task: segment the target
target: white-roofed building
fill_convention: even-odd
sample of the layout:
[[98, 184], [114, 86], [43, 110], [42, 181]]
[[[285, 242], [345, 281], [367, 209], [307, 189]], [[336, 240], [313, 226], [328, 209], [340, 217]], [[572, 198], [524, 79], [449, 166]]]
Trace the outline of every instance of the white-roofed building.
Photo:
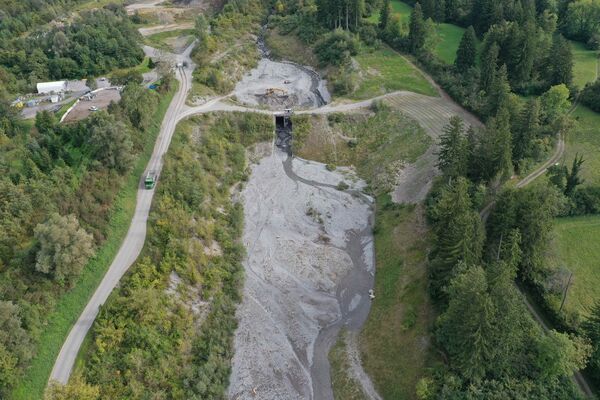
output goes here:
[[67, 90], [67, 81], [55, 81], [53, 82], [43, 82], [37, 83], [37, 90], [39, 94], [44, 94], [61, 93]]

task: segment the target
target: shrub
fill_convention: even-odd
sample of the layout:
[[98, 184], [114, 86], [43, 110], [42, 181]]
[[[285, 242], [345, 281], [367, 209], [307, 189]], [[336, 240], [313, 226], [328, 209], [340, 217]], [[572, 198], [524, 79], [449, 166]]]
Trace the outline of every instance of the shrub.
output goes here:
[[580, 97], [580, 101], [585, 105], [589, 107], [596, 112], [600, 112], [600, 80], [595, 81], [595, 82], [587, 84], [581, 93]]
[[323, 65], [342, 65], [348, 63], [351, 56], [354, 56], [358, 53], [359, 43], [354, 35], [348, 32], [338, 29], [323, 36], [316, 44], [314, 49], [319, 61]]
[[337, 72], [330, 75], [331, 84], [334, 92], [339, 95], [343, 95], [350, 94], [354, 92], [358, 86], [359, 82], [359, 78], [357, 73], [347, 64], [340, 68]]
[[340, 181], [337, 186], [336, 185], [337, 190], [343, 191], [348, 189], [349, 187], [349, 185], [344, 181]]

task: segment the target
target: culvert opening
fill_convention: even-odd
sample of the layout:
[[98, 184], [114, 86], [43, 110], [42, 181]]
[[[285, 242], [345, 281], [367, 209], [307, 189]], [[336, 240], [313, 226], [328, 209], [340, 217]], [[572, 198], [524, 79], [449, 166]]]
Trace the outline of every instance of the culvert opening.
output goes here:
[[289, 155], [293, 154], [292, 153], [292, 122], [291, 117], [292, 113], [290, 109], [283, 112], [275, 115], [276, 146]]

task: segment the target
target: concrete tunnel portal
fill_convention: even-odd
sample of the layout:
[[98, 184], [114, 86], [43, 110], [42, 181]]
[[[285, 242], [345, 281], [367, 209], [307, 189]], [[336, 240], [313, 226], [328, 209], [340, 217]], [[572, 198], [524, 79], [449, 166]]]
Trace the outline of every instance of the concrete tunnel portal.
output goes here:
[[275, 120], [276, 146], [289, 155], [293, 154], [292, 153], [292, 121], [291, 117], [292, 113], [291, 110], [286, 110], [283, 112], [275, 115]]

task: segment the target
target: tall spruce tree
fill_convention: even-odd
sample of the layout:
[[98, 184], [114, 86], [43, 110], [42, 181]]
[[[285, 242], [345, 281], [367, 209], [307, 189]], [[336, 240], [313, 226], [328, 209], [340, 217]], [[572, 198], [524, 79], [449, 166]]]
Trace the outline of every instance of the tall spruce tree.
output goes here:
[[496, 115], [500, 108], [507, 105], [511, 89], [508, 80], [508, 75], [506, 65], [502, 65], [495, 73], [492, 83], [487, 92], [486, 116], [492, 116]]
[[440, 316], [438, 323], [437, 337], [439, 342], [446, 350], [450, 357], [452, 365], [466, 378], [475, 380], [483, 378], [492, 366], [493, 355], [497, 352], [495, 343], [494, 324], [498, 312], [488, 292], [489, 288], [484, 270], [478, 266], [474, 266], [461, 273], [453, 279], [449, 289], [449, 305], [445, 313]]
[[447, 294], [446, 289], [449, 282], [455, 274], [458, 265], [461, 261], [467, 265], [474, 265], [480, 262], [484, 236], [481, 221], [478, 213], [472, 209], [472, 205], [469, 193], [469, 183], [465, 178], [459, 177], [442, 190], [438, 203], [434, 206], [433, 213], [438, 222], [435, 224], [436, 246], [432, 253], [430, 268], [430, 286], [433, 298], [445, 300]]
[[493, 141], [495, 150], [494, 157], [495, 166], [497, 171], [503, 179], [509, 179], [513, 172], [512, 155], [512, 140], [510, 124], [510, 114], [507, 107], [502, 106], [491, 124], [490, 123], [493, 137]]
[[447, 178], [452, 179], [466, 175], [467, 169], [468, 157], [467, 140], [464, 134], [464, 127], [462, 119], [457, 116], [452, 116], [449, 121], [449, 124], [444, 127], [442, 135], [440, 137], [438, 160], [437, 166]]
[[528, 101], [527, 105], [523, 110], [521, 114], [519, 123], [513, 137], [513, 160], [518, 161], [524, 158], [531, 157], [533, 149], [533, 142], [538, 135], [540, 123], [540, 103], [537, 97]]
[[459, 72], [463, 73], [475, 65], [477, 53], [476, 40], [475, 32], [472, 26], [469, 26], [463, 35], [456, 54], [455, 66]]
[[379, 27], [382, 31], [386, 31], [389, 21], [389, 20], [391, 13], [391, 7], [390, 0], [384, 0], [380, 13], [379, 20]]
[[549, 85], [556, 85], [563, 84], [570, 86], [573, 79], [573, 57], [571, 47], [568, 41], [561, 35], [558, 34], [554, 36], [552, 46], [548, 57], [547, 78]]
[[410, 50], [413, 54], [418, 54], [423, 47], [425, 43], [427, 33], [420, 3], [417, 2], [411, 14], [409, 26], [409, 32], [408, 39]]
[[584, 180], [580, 175], [581, 169], [584, 162], [583, 155], [579, 156], [578, 158], [577, 153], [573, 161], [571, 169], [568, 174], [566, 178], [566, 184], [564, 193], [567, 197], [571, 197], [574, 194], [576, 187], [584, 182]]
[[435, 14], [433, 18], [435, 21], [440, 23], [445, 21], [446, 19], [446, 1], [444, 0], [437, 0], [435, 4]]
[[434, 18], [435, 16], [435, 9], [436, 7], [435, 0], [421, 0], [420, 3], [422, 8], [423, 18], [425, 20], [429, 18]]
[[492, 43], [491, 45], [484, 49], [482, 56], [481, 63], [481, 88], [487, 93], [494, 80], [496, 75], [499, 53], [499, 47], [496, 43]]

